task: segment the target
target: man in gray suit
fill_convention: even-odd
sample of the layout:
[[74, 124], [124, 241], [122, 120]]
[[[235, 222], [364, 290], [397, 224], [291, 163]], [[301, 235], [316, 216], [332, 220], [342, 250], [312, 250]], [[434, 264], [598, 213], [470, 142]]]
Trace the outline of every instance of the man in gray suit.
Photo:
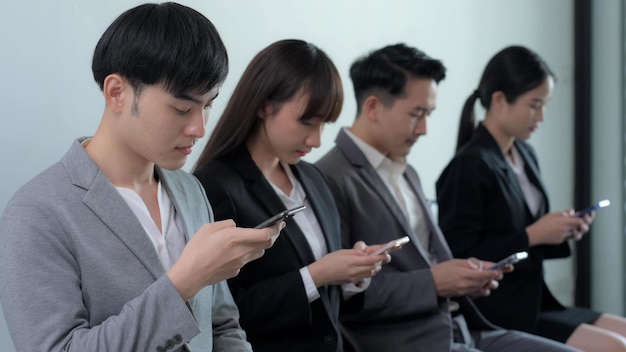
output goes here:
[[393, 254], [393, 258], [372, 281], [368, 289], [343, 307], [341, 319], [346, 341], [352, 345], [345, 348], [361, 352], [372, 351], [573, 351], [568, 346], [521, 332], [503, 330], [489, 323], [480, 313], [468, 297], [488, 295], [502, 276], [502, 270], [486, 270], [493, 264], [475, 259], [453, 259], [441, 232], [434, 222], [415, 170], [406, 163], [406, 157], [419, 136], [426, 134], [426, 119], [435, 108], [438, 83], [445, 77], [445, 69], [441, 62], [433, 59], [417, 49], [399, 43], [374, 51], [356, 61], [350, 71], [357, 102], [357, 117], [351, 128], [342, 130], [336, 140], [336, 146], [316, 164], [327, 178], [341, 215], [343, 246], [347, 248], [360, 239], [368, 243], [384, 243], [405, 235], [410, 236], [411, 242]]
[[208, 111], [227, 72], [227, 56], [223, 44], [211, 22], [195, 10], [174, 3], [141, 5], [125, 12], [106, 30], [95, 49], [92, 66], [95, 80], [102, 90], [106, 104], [100, 125], [92, 138], [77, 138], [63, 158], [22, 187], [9, 202], [0, 221], [0, 301], [17, 351], [251, 351], [238, 321], [238, 311], [224, 280], [236, 275], [244, 264], [261, 256], [264, 250], [271, 246], [282, 224], [261, 230], [236, 228], [231, 220], [213, 223], [211, 208], [199, 183], [194, 177], [180, 170], [196, 141], [204, 135]]

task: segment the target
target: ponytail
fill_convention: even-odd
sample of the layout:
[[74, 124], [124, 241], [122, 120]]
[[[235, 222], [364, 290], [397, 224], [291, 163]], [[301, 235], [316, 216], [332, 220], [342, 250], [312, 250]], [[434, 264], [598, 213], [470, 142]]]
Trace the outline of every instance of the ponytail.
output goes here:
[[474, 108], [476, 100], [480, 98], [479, 90], [475, 90], [472, 95], [469, 96], [464, 105], [461, 115], [459, 126], [457, 142], [456, 151], [462, 148], [471, 138], [475, 129], [475, 117]]

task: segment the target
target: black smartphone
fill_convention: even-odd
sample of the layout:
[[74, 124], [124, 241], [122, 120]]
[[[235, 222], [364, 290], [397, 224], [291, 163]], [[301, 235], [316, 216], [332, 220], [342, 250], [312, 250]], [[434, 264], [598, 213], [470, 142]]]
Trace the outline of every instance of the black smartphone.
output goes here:
[[400, 238], [389, 242], [374, 252], [370, 253], [370, 255], [378, 255], [384, 253], [388, 253], [402, 248], [403, 245], [407, 244], [410, 240], [408, 236], [405, 236]]
[[603, 200], [602, 200], [597, 203], [575, 213], [577, 214], [574, 214], [578, 217], [582, 217], [587, 214], [598, 209], [605, 207], [610, 205], [610, 201], [607, 199]]
[[521, 251], [513, 254], [505, 258], [497, 263], [493, 266], [488, 269], [491, 270], [498, 270], [503, 268], [507, 265], [510, 264], [514, 264], [518, 262], [527, 258], [529, 254], [525, 251]]
[[259, 224], [253, 227], [257, 229], [268, 227], [273, 225], [281, 221], [285, 220], [299, 212], [307, 208], [305, 205], [301, 205], [301, 206], [286, 210], [282, 211]]

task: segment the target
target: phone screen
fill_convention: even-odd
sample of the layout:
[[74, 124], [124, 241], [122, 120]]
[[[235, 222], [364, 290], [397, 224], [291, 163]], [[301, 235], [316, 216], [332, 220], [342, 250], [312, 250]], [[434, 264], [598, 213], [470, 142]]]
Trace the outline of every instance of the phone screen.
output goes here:
[[280, 212], [271, 217], [259, 224], [253, 227], [257, 229], [268, 227], [273, 225], [288, 218], [305, 209], [306, 209], [306, 206], [302, 205], [301, 206], [286, 210]]
[[604, 200], [602, 200], [597, 203], [577, 212], [576, 215], [578, 217], [582, 217], [587, 214], [598, 209], [609, 206], [611, 202], [607, 199]]
[[527, 258], [529, 254], [525, 251], [521, 251], [513, 254], [505, 258], [497, 263], [493, 266], [488, 269], [491, 270], [496, 270], [501, 269], [507, 265], [516, 263]]
[[374, 252], [373, 252], [369, 255], [378, 255], [384, 253], [388, 253], [395, 250], [401, 249], [402, 246], [410, 241], [409, 237], [408, 236], [404, 236], [404, 237], [394, 240], [391, 241], [384, 245]]

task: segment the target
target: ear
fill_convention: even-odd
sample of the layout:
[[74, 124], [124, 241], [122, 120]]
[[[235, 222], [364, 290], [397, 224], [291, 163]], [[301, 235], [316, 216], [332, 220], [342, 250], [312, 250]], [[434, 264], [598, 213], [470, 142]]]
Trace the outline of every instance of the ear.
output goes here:
[[265, 102], [257, 111], [257, 115], [260, 119], [264, 119], [267, 117], [271, 116], [273, 113], [273, 104], [269, 103], [270, 102]]
[[371, 95], [366, 98], [363, 102], [362, 107], [362, 113], [364, 117], [373, 122], [377, 122], [380, 117], [384, 105], [381, 99], [375, 95]]
[[496, 92], [492, 93], [491, 100], [491, 109], [494, 109], [494, 111], [500, 110], [505, 107], [509, 105], [505, 95], [502, 91], [494, 91]]
[[117, 74], [109, 74], [105, 79], [103, 85], [103, 92], [107, 107], [113, 111], [118, 113], [122, 111], [124, 106], [128, 102], [127, 93], [132, 93], [132, 89], [127, 82], [121, 75]]

